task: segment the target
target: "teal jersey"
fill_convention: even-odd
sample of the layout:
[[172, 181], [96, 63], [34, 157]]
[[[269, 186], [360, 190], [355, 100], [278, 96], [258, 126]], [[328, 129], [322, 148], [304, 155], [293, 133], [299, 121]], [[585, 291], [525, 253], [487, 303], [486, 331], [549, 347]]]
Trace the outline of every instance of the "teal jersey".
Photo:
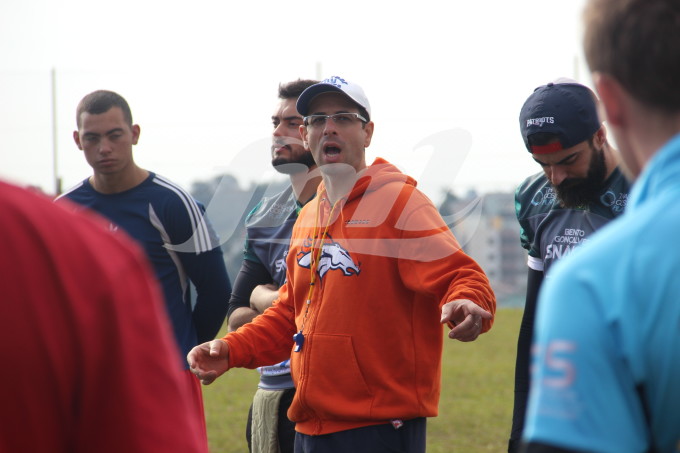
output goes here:
[[302, 205], [297, 201], [291, 185], [288, 188], [272, 197], [262, 199], [249, 214], [245, 222], [247, 239], [245, 245], [244, 258], [261, 264], [266, 267], [273, 281], [280, 287], [285, 283], [286, 271], [286, 258], [289, 246], [292, 229]]
[[680, 279], [677, 274], [680, 269], [680, 180], [680, 134], [663, 147], [649, 163], [634, 186], [624, 215], [603, 228], [586, 244], [555, 265], [540, 292], [535, 333], [534, 358], [531, 392], [524, 435], [525, 441], [550, 445], [571, 451], [585, 451], [603, 453], [653, 452], [680, 453]]
[[[292, 187], [288, 186], [284, 191], [261, 200], [249, 214], [245, 222], [247, 239], [245, 244], [244, 259], [255, 262], [265, 268], [271, 279], [279, 287], [285, 283], [286, 277], [286, 258], [289, 247], [292, 229], [302, 205], [298, 202]], [[286, 360], [280, 363], [270, 366], [259, 367], [258, 371], [261, 376], [258, 386], [268, 390], [294, 388], [292, 377], [290, 373], [290, 360]], [[236, 290], [243, 289], [237, 286]], [[244, 301], [249, 299], [243, 296]]]
[[530, 267], [535, 270], [546, 272], [554, 262], [567, 255], [578, 245], [587, 242], [594, 232], [622, 213], [626, 205], [630, 185], [617, 167], [608, 178], [594, 202], [579, 208], [561, 208], [555, 191], [543, 172], [539, 173], [528, 178], [517, 188], [515, 195], [515, 208], [520, 227], [520, 239], [522, 247], [528, 250]]

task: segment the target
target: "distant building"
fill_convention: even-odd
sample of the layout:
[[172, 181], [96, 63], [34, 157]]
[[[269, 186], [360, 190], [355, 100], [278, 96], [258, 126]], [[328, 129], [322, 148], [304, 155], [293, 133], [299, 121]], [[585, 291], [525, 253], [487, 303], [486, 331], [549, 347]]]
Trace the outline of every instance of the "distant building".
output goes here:
[[249, 187], [244, 189], [239, 186], [238, 180], [235, 176], [228, 174], [223, 174], [204, 181], [197, 181], [192, 184], [190, 192], [195, 198], [206, 206], [210, 220], [220, 238], [226, 267], [230, 278], [233, 283], [239, 271], [243, 257], [245, 238], [245, 218], [259, 201], [266, 195], [270, 196], [283, 190], [290, 184], [287, 179], [260, 184], [251, 183]]
[[527, 267], [526, 262], [527, 258], [526, 251], [521, 247], [519, 237], [519, 227], [514, 208], [514, 193], [491, 193], [480, 196], [473, 191], [460, 198], [449, 192], [440, 207], [440, 211], [467, 254], [474, 258], [485, 271], [497, 296], [499, 305], [508, 306], [523, 307], [526, 288]]

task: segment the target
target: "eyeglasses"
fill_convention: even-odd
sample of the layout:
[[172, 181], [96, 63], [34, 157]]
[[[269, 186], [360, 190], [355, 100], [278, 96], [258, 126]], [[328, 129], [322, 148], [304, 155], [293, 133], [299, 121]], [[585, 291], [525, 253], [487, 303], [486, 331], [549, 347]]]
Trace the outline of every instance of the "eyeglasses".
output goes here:
[[337, 126], [349, 126], [359, 120], [367, 124], [367, 120], [363, 116], [358, 113], [352, 113], [348, 112], [346, 113], [338, 113], [330, 115], [318, 114], [310, 115], [303, 118], [304, 124], [305, 126], [318, 127], [323, 127], [326, 123], [327, 119], [331, 119]]

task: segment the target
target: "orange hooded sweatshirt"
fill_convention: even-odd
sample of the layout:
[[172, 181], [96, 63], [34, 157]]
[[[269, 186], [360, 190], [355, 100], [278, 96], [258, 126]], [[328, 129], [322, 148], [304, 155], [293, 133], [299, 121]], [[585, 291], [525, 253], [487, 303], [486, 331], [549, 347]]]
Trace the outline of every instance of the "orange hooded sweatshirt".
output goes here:
[[[229, 366], [252, 368], [278, 362], [290, 357], [293, 378], [297, 391], [288, 415], [300, 433], [318, 435], [366, 426], [437, 415], [440, 391], [443, 329], [440, 323], [442, 304], [457, 299], [469, 299], [491, 313], [495, 313], [495, 297], [485, 274], [475, 261], [464, 253], [431, 201], [415, 187], [417, 182], [380, 158], [363, 172], [348, 196], [337, 203], [334, 209], [328, 202], [324, 185], [320, 185], [316, 199], [303, 208], [293, 230], [287, 262], [287, 280], [273, 306], [251, 322], [222, 339], [229, 344]], [[291, 353], [294, 335], [302, 330], [304, 342], [300, 351]], [[483, 320], [482, 333], [491, 329], [492, 320]], [[316, 275], [308, 304], [312, 269]], [[323, 237], [323, 250], [319, 249]]]

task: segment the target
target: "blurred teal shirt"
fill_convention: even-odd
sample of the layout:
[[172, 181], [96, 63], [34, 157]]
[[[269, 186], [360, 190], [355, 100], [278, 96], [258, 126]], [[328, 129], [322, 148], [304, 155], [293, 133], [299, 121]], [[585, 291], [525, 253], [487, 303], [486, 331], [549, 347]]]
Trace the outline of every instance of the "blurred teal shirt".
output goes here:
[[680, 134], [668, 142], [651, 160], [633, 187], [625, 213], [596, 233], [590, 241], [553, 266], [551, 278], [544, 282], [539, 298], [533, 357], [533, 375], [524, 440], [580, 451], [621, 453], [646, 451], [653, 445], [658, 452], [680, 453]]

